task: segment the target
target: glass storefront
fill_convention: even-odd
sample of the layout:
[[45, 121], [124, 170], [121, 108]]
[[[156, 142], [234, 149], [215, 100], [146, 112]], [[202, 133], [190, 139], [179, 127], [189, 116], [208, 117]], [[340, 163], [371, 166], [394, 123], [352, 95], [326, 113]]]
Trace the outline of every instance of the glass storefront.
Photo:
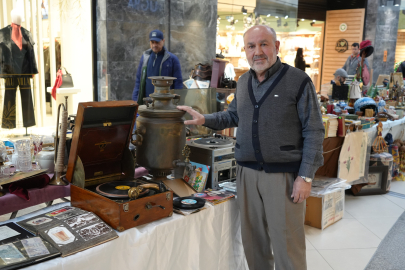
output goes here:
[[226, 60], [235, 67], [236, 81], [240, 75], [246, 72], [249, 68], [244, 51], [244, 46], [243, 35], [246, 30], [255, 25], [266, 25], [275, 29], [280, 45], [280, 51], [279, 56], [284, 63], [294, 66], [294, 62], [298, 48], [302, 48], [305, 61], [308, 66], [305, 71], [312, 79], [317, 89], [320, 89], [320, 73], [322, 61], [323, 34], [324, 28], [324, 22], [311, 20], [304, 18], [297, 18], [297, 11], [298, 1], [284, 1], [283, 4], [273, 1], [257, 1], [255, 6], [251, 6], [252, 1], [239, 1], [237, 5], [227, 5], [218, 3], [217, 54], [223, 54]]
[[[44, 0], [1, 0], [0, 5], [0, 31], [12, 31], [11, 23], [16, 23], [21, 19], [20, 23], [22, 34], [22, 50], [16, 50], [3, 46], [0, 50], [0, 56], [3, 60], [7, 57], [15, 64], [19, 55], [26, 60], [23, 61], [37, 68], [33, 70], [21, 69], [19, 71], [0, 66], [0, 112], [3, 112], [0, 119], [2, 136], [19, 136], [27, 133], [35, 133], [35, 129], [50, 126], [56, 126], [57, 106], [60, 100], [60, 95], [56, 95], [56, 101], [51, 97], [52, 88], [55, 82], [59, 68], [63, 68], [63, 75], [70, 73], [73, 80], [74, 88], [64, 89], [76, 93], [71, 95], [68, 102], [69, 114], [76, 113], [78, 102], [89, 101], [93, 100], [92, 47], [91, 1], [79, 0], [60, 0], [56, 1]], [[11, 46], [18, 45], [13, 38], [0, 41]], [[29, 48], [30, 61], [25, 51]], [[11, 53], [12, 58], [6, 55]]]

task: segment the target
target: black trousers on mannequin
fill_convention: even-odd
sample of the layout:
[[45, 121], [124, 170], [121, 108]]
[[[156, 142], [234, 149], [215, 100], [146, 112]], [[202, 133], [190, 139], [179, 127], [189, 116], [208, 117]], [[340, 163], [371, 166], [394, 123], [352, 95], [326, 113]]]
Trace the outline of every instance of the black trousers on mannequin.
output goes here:
[[31, 86], [30, 79], [33, 76], [13, 76], [5, 78], [5, 91], [3, 111], [2, 122], [2, 128], [11, 129], [16, 128], [16, 96], [17, 86], [19, 86], [22, 104], [23, 126], [26, 127], [35, 126], [35, 117], [34, 112], [33, 101], [31, 91]]

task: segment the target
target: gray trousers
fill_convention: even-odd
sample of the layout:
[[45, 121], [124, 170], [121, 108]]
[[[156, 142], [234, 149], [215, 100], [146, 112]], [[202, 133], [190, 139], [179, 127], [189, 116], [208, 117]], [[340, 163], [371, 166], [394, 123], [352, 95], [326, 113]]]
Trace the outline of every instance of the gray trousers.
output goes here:
[[242, 240], [245, 253], [248, 264], [250, 270], [265, 270], [274, 269], [274, 265], [277, 270], [306, 270], [306, 251], [304, 225], [305, 213], [305, 202], [296, 205], [291, 197], [294, 182], [296, 174], [292, 173], [267, 173], [239, 166], [237, 168], [237, 200], [241, 216], [241, 224]]

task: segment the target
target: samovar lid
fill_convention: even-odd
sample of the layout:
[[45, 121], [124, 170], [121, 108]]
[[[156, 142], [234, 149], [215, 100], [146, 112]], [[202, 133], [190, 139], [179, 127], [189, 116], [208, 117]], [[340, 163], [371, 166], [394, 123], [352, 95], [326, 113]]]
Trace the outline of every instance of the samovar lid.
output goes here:
[[150, 76], [152, 77], [148, 77], [148, 79], [155, 80], [173, 80], [177, 79], [176, 77], [164, 76]]
[[138, 111], [139, 115], [147, 117], [160, 118], [167, 118], [178, 117], [182, 117], [184, 116], [186, 112], [178, 109], [164, 110], [158, 109], [156, 110], [152, 107], [146, 107], [146, 105], [141, 105], [140, 107], [139, 105]]

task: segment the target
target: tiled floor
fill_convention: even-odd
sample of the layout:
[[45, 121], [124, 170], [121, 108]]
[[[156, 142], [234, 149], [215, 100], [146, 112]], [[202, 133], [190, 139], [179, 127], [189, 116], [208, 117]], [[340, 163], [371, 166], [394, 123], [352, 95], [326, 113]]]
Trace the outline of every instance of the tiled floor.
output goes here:
[[[306, 236], [308, 270], [363, 270], [373, 255], [381, 241], [385, 236], [405, 209], [405, 200], [387, 195], [379, 195], [359, 197], [350, 196], [346, 195], [345, 210], [344, 218], [331, 226], [322, 231], [313, 227], [305, 226]], [[392, 182], [391, 191], [405, 194], [405, 182]], [[39, 209], [45, 207], [45, 203], [19, 211], [17, 217]], [[8, 220], [10, 215], [0, 216], [0, 222]], [[56, 203], [62, 202], [60, 199], [53, 202]]]
[[[345, 208], [345, 214], [343, 219], [322, 231], [313, 227], [305, 226], [307, 247], [307, 258], [308, 270], [361, 270], [365, 268], [380, 243], [405, 209], [405, 200], [387, 195], [380, 195], [357, 197], [346, 195]], [[392, 182], [391, 191], [405, 194], [405, 182]]]

